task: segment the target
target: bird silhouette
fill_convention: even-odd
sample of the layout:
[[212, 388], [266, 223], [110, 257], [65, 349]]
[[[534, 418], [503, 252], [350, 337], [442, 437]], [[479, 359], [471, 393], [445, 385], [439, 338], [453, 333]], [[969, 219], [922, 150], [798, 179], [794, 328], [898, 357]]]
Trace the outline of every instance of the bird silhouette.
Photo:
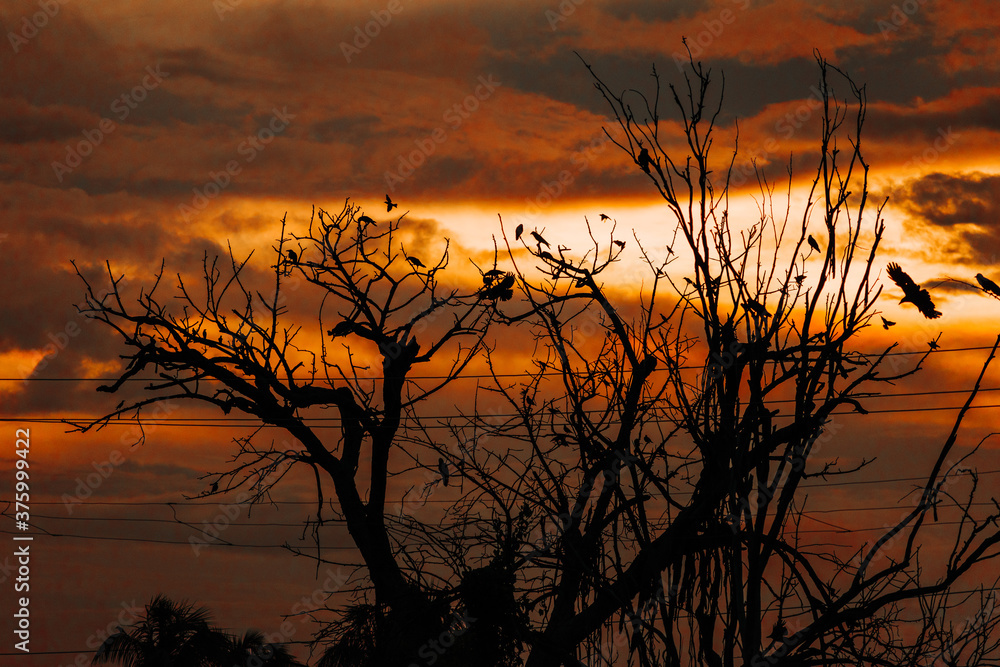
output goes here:
[[800, 286], [802, 285], [806, 277], [805, 274], [800, 274], [794, 277], [794, 279], [797, 285]]
[[417, 268], [426, 268], [422, 261], [415, 257], [411, 256], [407, 256], [406, 258], [408, 262], [412, 265]]
[[493, 269], [488, 271], [483, 274], [483, 284], [488, 285], [497, 280], [505, 276], [505, 272], [497, 269]]
[[443, 457], [439, 457], [438, 466], [438, 470], [442, 477], [442, 482], [444, 486], [448, 486], [449, 482], [449, 469], [447, 461]]
[[931, 350], [934, 350], [939, 349], [939, 344], [935, 341], [933, 340], [928, 342], [928, 344]]
[[817, 252], [821, 252], [820, 247], [818, 243], [812, 235], [808, 235], [808, 243], [811, 248]]
[[489, 299], [495, 301], [507, 301], [511, 299], [513, 295], [513, 286], [516, 279], [513, 273], [494, 270], [484, 274], [484, 286], [480, 292], [480, 298]]
[[377, 224], [375, 220], [370, 217], [366, 215], [362, 215], [357, 219], [361, 222], [367, 224]]
[[332, 329], [328, 330], [327, 334], [333, 338], [345, 336], [354, 331], [354, 323], [350, 320], [343, 320], [333, 327]]
[[218, 482], [213, 482], [210, 488], [210, 493], [214, 493], [218, 491]]
[[996, 296], [1000, 296], [1000, 285], [985, 277], [982, 273], [977, 273], [976, 278], [983, 290], [988, 293], [992, 294]]
[[771, 632], [767, 637], [774, 642], [779, 643], [783, 641], [787, 634], [787, 627], [785, 623], [781, 618], [774, 625]]
[[882, 323], [883, 329], [888, 330], [891, 326], [895, 326], [896, 322], [887, 320], [884, 316], [881, 316]]
[[290, 248], [287, 252], [289, 260], [294, 263], [298, 263], [298, 257], [295, 251], [291, 249]]
[[385, 203], [387, 207], [387, 212], [391, 212], [393, 208], [397, 207], [398, 205], [392, 201], [388, 194], [386, 194], [385, 199]]
[[546, 247], [550, 247], [550, 245], [541, 235], [532, 230], [531, 235], [536, 242], [540, 245], [545, 245]]
[[933, 302], [927, 290], [919, 287], [919, 285], [895, 263], [890, 263], [887, 268], [888, 276], [904, 291], [904, 296], [899, 303], [909, 302], [916, 306], [921, 313], [928, 319], [934, 319], [940, 317], [942, 313], [936, 310]]
[[645, 173], [649, 174], [651, 173], [650, 168], [651, 159], [647, 150], [645, 147], [642, 147], [637, 160], [640, 167]]
[[754, 299], [747, 299], [747, 302], [743, 306], [744, 308], [760, 317], [770, 317], [771, 314], [766, 310], [765, 306]]
[[120, 625], [116, 627], [116, 632], [105, 639], [96, 652], [95, 658], [100, 658], [104, 656], [114, 641], [116, 637], [125, 634], [124, 630]]
[[515, 240], [519, 240], [522, 234], [524, 229], [523, 224], [519, 224], [516, 226], [515, 233]]
[[610, 216], [607, 215], [603, 213], [600, 214], [600, 219], [601, 221], [605, 221], [610, 220]]
[[622, 249], [626, 246], [624, 241], [617, 240], [612, 241], [620, 248], [618, 249]]

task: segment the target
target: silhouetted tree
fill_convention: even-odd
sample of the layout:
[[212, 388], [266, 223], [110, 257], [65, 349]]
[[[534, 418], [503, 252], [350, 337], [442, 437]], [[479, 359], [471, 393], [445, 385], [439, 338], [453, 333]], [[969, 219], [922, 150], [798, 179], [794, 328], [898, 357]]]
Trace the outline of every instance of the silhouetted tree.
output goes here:
[[235, 667], [254, 664], [260, 667], [303, 667], [284, 647], [268, 643], [260, 631], [250, 630], [240, 636], [232, 636], [211, 626], [211, 615], [209, 609], [182, 602], [175, 602], [163, 596], [156, 596], [146, 607], [145, 616], [129, 629], [119, 627], [118, 632], [108, 637], [96, 653], [93, 664], [118, 664], [124, 667]]
[[[737, 150], [725, 161], [711, 153], [722, 99], [701, 64], [692, 62], [681, 88], [667, 87], [676, 119], [662, 119], [660, 78], [654, 71], [655, 92], [615, 91], [594, 75], [617, 125], [607, 136], [628, 154], [665, 203], [671, 241], [649, 245], [633, 233], [641, 268], [624, 272], [625, 247], [614, 223], [585, 243], [519, 227], [475, 286], [446, 288], [438, 281], [449, 254], [426, 268], [396, 242], [403, 219], [378, 224], [349, 201], [337, 215], [320, 211], [301, 237], [281, 227], [271, 292], [252, 284], [246, 261], [204, 262], [205, 297], [196, 298], [179, 277], [180, 310], [157, 294], [160, 280], [128, 307], [109, 266], [112, 290], [103, 298], [89, 282], [83, 312], [111, 326], [129, 348], [127, 369], [106, 392], [143, 373], [155, 373], [150, 396], [79, 428], [97, 428], [159, 400], [191, 399], [247, 414], [287, 432], [296, 445], [261, 443], [259, 434], [239, 440], [238, 464], [222, 474], [219, 494], [249, 483], [259, 499], [290, 465], [306, 465], [316, 473], [318, 500], [326, 500], [321, 473], [332, 482], [337, 509], [358, 549], [370, 587], [318, 638], [327, 645], [322, 665], [482, 664], [539, 667], [585, 664], [690, 665], [915, 665], [946, 657], [971, 665], [996, 652], [997, 615], [984, 589], [976, 622], [956, 630], [953, 585], [998, 554], [997, 510], [973, 503], [978, 477], [954, 451], [961, 421], [979, 386], [978, 380], [926, 477], [918, 503], [873, 543], [852, 552], [811, 542], [801, 532], [804, 479], [853, 474], [870, 462], [842, 469], [835, 459], [838, 409], [866, 414], [865, 401], [885, 385], [919, 370], [931, 349], [906, 370], [886, 369], [892, 346], [873, 357], [853, 349], [861, 332], [878, 318], [878, 251], [883, 232], [882, 207], [868, 201], [868, 168], [861, 151], [866, 91], [819, 57], [822, 99], [818, 152], [806, 205], [793, 219], [790, 205], [775, 207], [775, 185], [757, 168], [759, 219], [735, 222], [728, 211]], [[476, 409], [444, 421], [449, 437], [430, 437], [424, 407], [481, 356], [495, 383], [476, 392]], [[323, 295], [316, 346], [302, 344], [299, 324], [286, 324], [282, 288], [290, 275], [306, 281]], [[399, 474], [417, 483], [424, 474], [423, 495], [444, 488], [456, 500], [442, 515], [388, 506], [388, 480]], [[949, 555], [940, 563], [917, 562], [929, 516], [950, 503], [962, 517]], [[535, 337], [535, 359], [522, 380], [511, 380], [508, 353], [524, 335]], [[340, 417], [337, 430], [319, 431], [309, 417], [328, 407]], [[421, 365], [439, 370], [440, 381], [415, 380], [410, 371]], [[479, 395], [504, 402], [506, 410], [493, 414], [480, 409]], [[643, 284], [638, 302], [609, 286]], [[838, 100], [831, 79], [850, 95]], [[298, 243], [294, 261], [283, 246]]]
[[[723, 95], [710, 85], [710, 73], [693, 61], [681, 87], [668, 86], [676, 119], [664, 119], [659, 75], [650, 97], [634, 89], [617, 94], [595, 75], [596, 86], [609, 105], [618, 128], [607, 136], [632, 158], [665, 203], [673, 241], [649, 246], [636, 237], [644, 270], [623, 280], [596, 259], [619, 260], [623, 242], [613, 237], [576, 252], [549, 235], [557, 253], [529, 243], [509, 254], [525, 300], [504, 308], [504, 322], [531, 326], [539, 351], [531, 377], [519, 383], [505, 379], [508, 368], [490, 354], [497, 388], [516, 416], [501, 422], [477, 413], [453, 424], [458, 441], [502, 438], [503, 445], [480, 457], [475, 465], [499, 521], [510, 527], [522, 506], [532, 508], [531, 543], [521, 550], [517, 593], [533, 617], [527, 636], [527, 667], [587, 664], [692, 665], [927, 665], [944, 655], [968, 665], [998, 654], [993, 589], [980, 587], [977, 600], [950, 592], [954, 584], [1000, 555], [997, 505], [975, 506], [976, 475], [955, 449], [959, 426], [980, 386], [982, 373], [927, 473], [918, 502], [879, 538], [855, 551], [815, 542], [797, 530], [806, 513], [803, 480], [852, 474], [871, 462], [841, 468], [835, 455], [838, 410], [867, 414], [864, 404], [879, 388], [919, 370], [930, 350], [901, 372], [884, 364], [894, 345], [873, 356], [853, 350], [860, 332], [871, 324], [880, 292], [875, 261], [884, 230], [882, 204], [871, 206], [861, 136], [866, 113], [865, 89], [817, 55], [823, 96], [817, 161], [804, 210], [796, 215], [774, 195], [775, 186], [756, 165], [760, 219], [735, 222], [728, 213], [736, 151], [727, 163], [711, 154]], [[928, 541], [927, 520], [947, 504], [962, 518], [944, 559], [918, 559], [919, 547]], [[604, 284], [643, 284], [637, 308]], [[954, 629], [962, 599], [980, 615], [957, 633]], [[930, 318], [937, 313], [914, 284], [905, 294]], [[847, 92], [846, 100], [835, 97], [833, 79]], [[811, 219], [826, 248], [810, 237]]]

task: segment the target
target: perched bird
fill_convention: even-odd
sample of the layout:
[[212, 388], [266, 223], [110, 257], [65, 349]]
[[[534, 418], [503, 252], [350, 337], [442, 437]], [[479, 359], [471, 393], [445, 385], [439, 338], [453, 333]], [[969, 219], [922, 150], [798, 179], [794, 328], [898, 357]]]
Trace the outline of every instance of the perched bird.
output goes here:
[[524, 229], [523, 224], [519, 224], [516, 226], [515, 233], [515, 240], [519, 240], [522, 234]]
[[366, 215], [362, 215], [357, 219], [361, 222], [367, 224], [377, 224], [375, 220], [370, 217]]
[[483, 274], [483, 284], [488, 285], [494, 281], [502, 278], [505, 274], [505, 272], [497, 269], [493, 269], [488, 271]]
[[551, 247], [550, 245], [541, 235], [534, 231], [532, 231], [531, 234], [532, 238], [540, 245], [544, 245], [547, 247]]
[[934, 319], [941, 316], [941, 312], [937, 311], [928, 291], [919, 287], [908, 274], [904, 272], [898, 264], [890, 263], [887, 268], [888, 276], [904, 291], [904, 296], [899, 303], [909, 302], [916, 306], [921, 313], [928, 319]]
[[121, 409], [124, 406], [125, 400], [123, 400], [116, 406], [115, 410], [117, 411]]
[[298, 263], [298, 257], [295, 251], [291, 249], [290, 248], [287, 252], [290, 261], [294, 263]]
[[821, 251], [818, 243], [812, 235], [808, 235], [808, 243], [811, 248], [817, 252]]
[[804, 273], [799, 275], [795, 276], [794, 280], [798, 286], [802, 285], [806, 277]]
[[770, 317], [771, 314], [766, 310], [765, 306], [754, 299], [748, 299], [747, 301], [743, 306], [744, 308], [760, 317]]
[[397, 207], [398, 205], [392, 201], [388, 194], [386, 194], [385, 201], [387, 208], [387, 212], [391, 212], [393, 208]]
[[415, 257], [411, 256], [406, 256], [407, 261], [412, 265], [417, 268], [426, 268], [422, 261]]
[[642, 147], [639, 154], [637, 160], [640, 167], [645, 173], [649, 174], [651, 173], [650, 168], [651, 159], [647, 150], [645, 147]]
[[114, 642], [116, 638], [126, 633], [120, 625], [116, 629], [116, 633], [107, 637], [97, 650], [95, 657], [100, 658], [104, 656]]
[[447, 461], [443, 457], [439, 457], [438, 465], [438, 469], [442, 477], [442, 482], [444, 486], [448, 486], [449, 482], [449, 469]]
[[887, 320], [884, 316], [881, 316], [882, 323], [883, 329], [888, 330], [891, 326], [895, 326], [896, 322]]
[[354, 330], [354, 323], [349, 320], [343, 320], [333, 327], [332, 329], [328, 330], [327, 334], [333, 338], [348, 335]]
[[[495, 270], [484, 275], [484, 286], [480, 293], [480, 298], [489, 299], [495, 301], [507, 301], [511, 299], [513, 295], [513, 286], [516, 279], [513, 273], [508, 272], [506, 273]], [[487, 275], [491, 273], [498, 274], [495, 278], [487, 280]]]
[[210, 493], [214, 493], [218, 491], [218, 482], [213, 482], [210, 488]]
[[982, 273], [977, 273], [976, 278], [983, 290], [993, 295], [1000, 296], [1000, 285], [985, 277]]
[[603, 213], [600, 214], [600, 219], [601, 221], [605, 221], [610, 220], [610, 216], [607, 215]]
[[931, 350], [934, 350], [939, 349], [939, 344], [934, 340], [928, 342], [928, 344]]
[[625, 246], [625, 242], [623, 241], [617, 240], [612, 241], [622, 250]]

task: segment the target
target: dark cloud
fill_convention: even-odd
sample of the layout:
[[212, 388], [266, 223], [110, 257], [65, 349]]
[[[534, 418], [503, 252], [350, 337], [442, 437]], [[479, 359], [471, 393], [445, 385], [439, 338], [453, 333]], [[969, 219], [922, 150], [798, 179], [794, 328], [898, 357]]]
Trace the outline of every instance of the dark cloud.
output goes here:
[[602, 12], [622, 20], [637, 19], [643, 22], [661, 22], [670, 21], [680, 18], [692, 16], [704, 10], [706, 3], [696, 0], [683, 0], [666, 3], [653, 0], [602, 0], [597, 3]]
[[370, 114], [355, 114], [316, 122], [307, 129], [307, 136], [309, 140], [321, 143], [345, 143], [355, 145], [360, 145], [371, 138], [374, 133], [373, 130], [380, 125], [381, 120], [378, 116]]
[[1000, 255], [1000, 240], [996, 233], [1000, 217], [1000, 176], [974, 172], [967, 174], [932, 173], [908, 181], [889, 190], [890, 202], [904, 210], [911, 218], [910, 225], [917, 229], [946, 231], [948, 237], [936, 247], [938, 253], [952, 258], [957, 262], [970, 262], [982, 264], [996, 264]]
[[972, 224], [990, 229], [1000, 223], [1000, 176], [975, 172], [961, 175], [955, 174], [933, 173], [908, 181], [890, 191], [891, 201], [903, 208], [918, 220], [931, 225], [945, 227]]

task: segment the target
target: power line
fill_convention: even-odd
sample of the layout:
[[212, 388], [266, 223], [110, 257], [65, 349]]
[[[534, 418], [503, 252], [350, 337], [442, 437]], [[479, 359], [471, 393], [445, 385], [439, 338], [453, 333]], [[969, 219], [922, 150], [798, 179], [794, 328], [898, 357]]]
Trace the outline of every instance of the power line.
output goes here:
[[[104, 541], [140, 543], [150, 543], [168, 545], [180, 545], [191, 547], [192, 541], [183, 541], [152, 538], [143, 538], [108, 536], [101, 536], [43, 532], [34, 534], [35, 537], [65, 538]], [[282, 544], [249, 544], [225, 542], [213, 542], [209, 543], [198, 541], [199, 547], [222, 547], [258, 549], [314, 548], [316, 544], [312, 543], [298, 545]], [[338, 551], [357, 550], [355, 546], [342, 545], [338, 546], [323, 545], [321, 549]], [[25, 535], [23, 531], [0, 530], [0, 533], [14, 535]], [[359, 564], [333, 563], [338, 565], [351, 566], [356, 566]]]
[[[24, 378], [8, 377], [0, 377], [0, 382], [117, 382], [121, 379], [116, 377], [104, 378], [72, 377], [46, 378], [29, 377]], [[413, 381], [421, 380], [427, 381], [474, 379], [515, 378], [525, 377], [525, 373], [506, 373], [504, 374], [464, 374], [456, 377], [446, 376], [410, 376], [405, 379]], [[903, 356], [924, 355], [928, 351], [899, 351], [883, 353], [850, 353], [857, 357], [876, 358], [884, 356]], [[933, 354], [991, 350], [993, 346], [975, 346], [962, 348], [937, 348]], [[133, 377], [124, 379], [125, 382], [163, 382], [163, 377]], [[557, 377], [562, 376], [562, 372], [554, 371], [540, 373], [546, 377]], [[352, 380], [383, 381], [383, 377], [372, 377], [370, 378], [351, 378]], [[202, 378], [201, 382], [211, 383], [222, 381], [212, 378]], [[701, 366], [690, 365], [679, 367], [683, 369], [701, 368]], [[654, 372], [669, 372], [669, 369], [654, 369]]]
[[[74, 506], [115, 506], [156, 507], [217, 506], [224, 503], [203, 501], [85, 501], [74, 501]], [[803, 482], [798, 488], [823, 488], [872, 484], [886, 484], [900, 482], [927, 482], [926, 476], [914, 476], [912, 477], [882, 478], [871, 480], [856, 480], [832, 482]], [[888, 506], [884, 507], [872, 508], [864, 507], [808, 510], [812, 513], [831, 513], [897, 509], [902, 506]], [[257, 503], [256, 506], [261, 507], [269, 505], [303, 505], [316, 506], [316, 501], [300, 501], [275, 500]], [[462, 502], [463, 498], [447, 499], [422, 498], [413, 500], [414, 503], [429, 504], [433, 503], [450, 504]], [[54, 506], [65, 505], [65, 502], [47, 501], [33, 501], [32, 506]], [[976, 471], [977, 476], [1000, 474], [1000, 469]], [[402, 503], [405, 499], [386, 499], [385, 504], [392, 505]], [[246, 501], [224, 504], [254, 506]], [[13, 501], [0, 499], [3, 504], [12, 505]], [[993, 505], [985, 501], [974, 505]]]
[[[203, 418], [165, 417], [144, 419], [133, 418], [117, 418], [109, 420], [105, 426], [118, 425], [135, 425], [165, 427], [224, 428], [242, 427], [265, 429], [282, 429], [283, 427], [271, 424], [263, 424], [255, 418]], [[866, 409], [865, 413], [849, 410], [831, 412], [829, 416], [843, 416], [873, 414], [893, 414], [950, 411], [962, 410], [964, 405], [949, 406], [931, 406], [900, 408]], [[0, 423], [62, 424], [83, 423], [99, 423], [104, 417], [82, 416], [65, 416], [61, 417], [0, 417]], [[318, 430], [335, 429], [340, 427], [341, 419], [336, 417], [320, 418], [301, 417], [296, 420]], [[439, 420], [462, 419], [484, 415], [465, 415], [456, 413], [451, 415], [411, 416], [401, 416], [401, 422], [418, 422], [424, 420]], [[460, 428], [472, 425], [421, 424], [420, 428], [449, 430], [454, 426]], [[487, 417], [510, 419], [522, 416], [518, 413], [488, 413]], [[969, 410], [1000, 408], [1000, 404], [970, 405]], [[665, 418], [645, 419], [645, 424], [664, 423], [674, 423], [672, 419]], [[793, 399], [783, 399], [769, 402], [773, 404], [793, 402]], [[594, 409], [586, 412], [593, 414], [602, 414], [607, 411]], [[794, 418], [794, 415], [777, 414], [774, 418]], [[605, 423], [611, 425], [620, 423], [614, 419]], [[871, 396], [857, 399], [866, 400], [879, 397]]]

